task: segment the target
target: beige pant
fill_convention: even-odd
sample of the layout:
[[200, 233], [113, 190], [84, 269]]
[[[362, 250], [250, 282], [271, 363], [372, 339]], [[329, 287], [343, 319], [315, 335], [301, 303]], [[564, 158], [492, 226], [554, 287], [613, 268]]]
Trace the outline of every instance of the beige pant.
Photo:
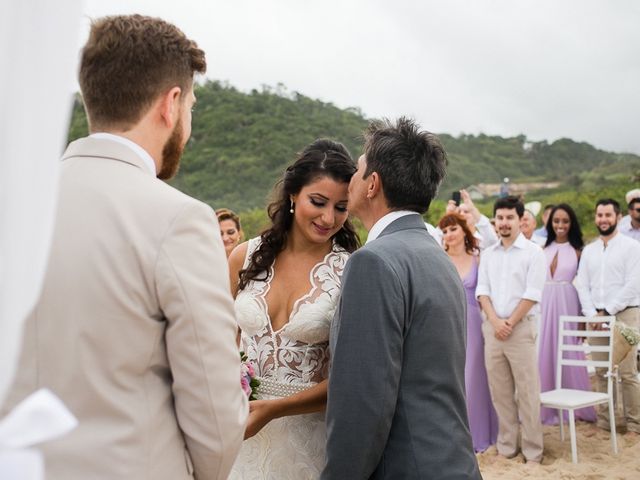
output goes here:
[[[640, 382], [638, 378], [637, 358], [638, 346], [632, 348], [624, 359], [619, 365], [619, 374], [622, 385], [622, 397], [624, 408], [624, 420], [618, 420], [617, 424], [624, 425], [626, 420], [626, 429], [640, 434]], [[616, 322], [622, 322], [631, 327], [640, 328], [640, 308], [629, 308], [616, 315]], [[608, 406], [604, 404], [599, 406], [597, 410], [598, 418], [598, 425], [609, 430], [609, 415]], [[598, 391], [603, 392], [607, 391], [606, 369], [596, 368], [596, 386]], [[589, 341], [593, 345], [604, 345], [609, 341], [605, 338], [591, 337]], [[594, 360], [606, 360], [606, 353], [596, 352], [591, 354]]]
[[543, 453], [543, 432], [540, 417], [540, 388], [536, 349], [537, 323], [535, 317], [528, 316], [516, 325], [510, 337], [505, 342], [495, 338], [493, 326], [487, 321], [482, 322], [482, 329], [485, 341], [485, 359], [491, 396], [498, 418], [498, 428], [497, 449], [500, 454], [510, 457], [518, 453], [518, 437], [521, 432], [521, 449], [526, 461], [540, 461]]

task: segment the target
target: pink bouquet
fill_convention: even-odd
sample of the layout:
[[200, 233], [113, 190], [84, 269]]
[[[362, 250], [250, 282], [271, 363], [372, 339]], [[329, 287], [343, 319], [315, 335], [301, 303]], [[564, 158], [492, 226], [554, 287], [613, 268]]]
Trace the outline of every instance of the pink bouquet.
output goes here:
[[241, 385], [243, 390], [249, 399], [250, 400], [257, 400], [257, 390], [261, 382], [256, 377], [254, 368], [252, 364], [248, 359], [245, 353], [241, 351], [240, 353], [241, 363]]

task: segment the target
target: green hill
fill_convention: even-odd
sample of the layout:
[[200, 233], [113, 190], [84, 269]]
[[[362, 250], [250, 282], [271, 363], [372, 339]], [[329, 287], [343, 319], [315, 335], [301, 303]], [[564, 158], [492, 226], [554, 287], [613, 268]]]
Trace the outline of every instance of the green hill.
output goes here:
[[[369, 120], [357, 109], [340, 109], [332, 104], [309, 98], [297, 92], [290, 92], [282, 85], [244, 93], [227, 84], [209, 81], [196, 87], [197, 105], [193, 117], [192, 135], [184, 155], [180, 172], [171, 184], [187, 193], [208, 203], [215, 208], [226, 207], [242, 212], [264, 208], [270, 189], [287, 165], [295, 158], [295, 154], [316, 138], [325, 136], [344, 143], [356, 160], [362, 149], [361, 134]], [[630, 188], [640, 174], [640, 156], [605, 152], [585, 143], [562, 139], [552, 142], [530, 142], [524, 135], [510, 138], [480, 134], [454, 136], [439, 134], [450, 159], [448, 176], [441, 190], [443, 198], [452, 190], [478, 183], [498, 183], [507, 175], [514, 183], [546, 180], [563, 182], [563, 186], [555, 192], [541, 192], [541, 198], [579, 191], [596, 193], [606, 186], [616, 185], [615, 192]], [[69, 141], [87, 134], [87, 126], [80, 100], [75, 103], [69, 134]], [[255, 211], [247, 216], [255, 218], [256, 230], [265, 217]], [[433, 215], [440, 209], [435, 204]]]
[[[224, 206], [239, 211], [265, 206], [270, 189], [289, 163], [294, 160], [295, 154], [318, 137], [329, 137], [345, 144], [353, 156], [357, 156], [361, 148], [360, 135], [368, 123], [358, 110], [342, 110], [330, 104], [308, 98], [300, 94], [286, 92], [281, 85], [275, 91], [268, 87], [245, 94], [230, 86], [216, 82], [208, 82], [196, 88], [197, 105], [193, 114], [192, 135], [184, 154], [179, 174], [171, 183], [179, 189], [216, 207]], [[76, 102], [69, 140], [86, 135], [86, 122], [81, 104]]]

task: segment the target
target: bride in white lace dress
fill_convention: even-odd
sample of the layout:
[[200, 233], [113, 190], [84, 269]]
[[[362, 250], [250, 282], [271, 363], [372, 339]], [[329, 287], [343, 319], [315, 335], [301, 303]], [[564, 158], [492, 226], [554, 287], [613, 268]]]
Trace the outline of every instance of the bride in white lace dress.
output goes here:
[[241, 334], [242, 348], [253, 363], [261, 382], [257, 400], [250, 403], [250, 414], [244, 443], [229, 478], [248, 480], [254, 479], [293, 480], [317, 479], [324, 465], [326, 433], [324, 422], [327, 389], [329, 328], [339, 298], [342, 273], [349, 254], [359, 246], [359, 240], [348, 220], [347, 205], [349, 180], [355, 171], [355, 165], [344, 146], [328, 140], [321, 139], [308, 146], [288, 169], [276, 187], [275, 200], [268, 209], [272, 224], [262, 235], [238, 246], [230, 256], [231, 286], [236, 299], [236, 312]]

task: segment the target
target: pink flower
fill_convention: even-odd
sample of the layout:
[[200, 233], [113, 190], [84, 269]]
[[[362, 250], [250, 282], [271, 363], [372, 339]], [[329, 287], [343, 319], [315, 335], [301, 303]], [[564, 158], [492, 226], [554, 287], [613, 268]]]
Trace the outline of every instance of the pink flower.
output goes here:
[[256, 378], [254, 366], [252, 364], [247, 358], [244, 352], [240, 351], [241, 367], [241, 387], [250, 400], [255, 400], [257, 397], [257, 389], [261, 382]]
[[241, 381], [241, 385], [243, 390], [247, 396], [250, 396], [252, 392], [251, 389], [249, 382], [249, 378], [245, 376], [242, 376]]

